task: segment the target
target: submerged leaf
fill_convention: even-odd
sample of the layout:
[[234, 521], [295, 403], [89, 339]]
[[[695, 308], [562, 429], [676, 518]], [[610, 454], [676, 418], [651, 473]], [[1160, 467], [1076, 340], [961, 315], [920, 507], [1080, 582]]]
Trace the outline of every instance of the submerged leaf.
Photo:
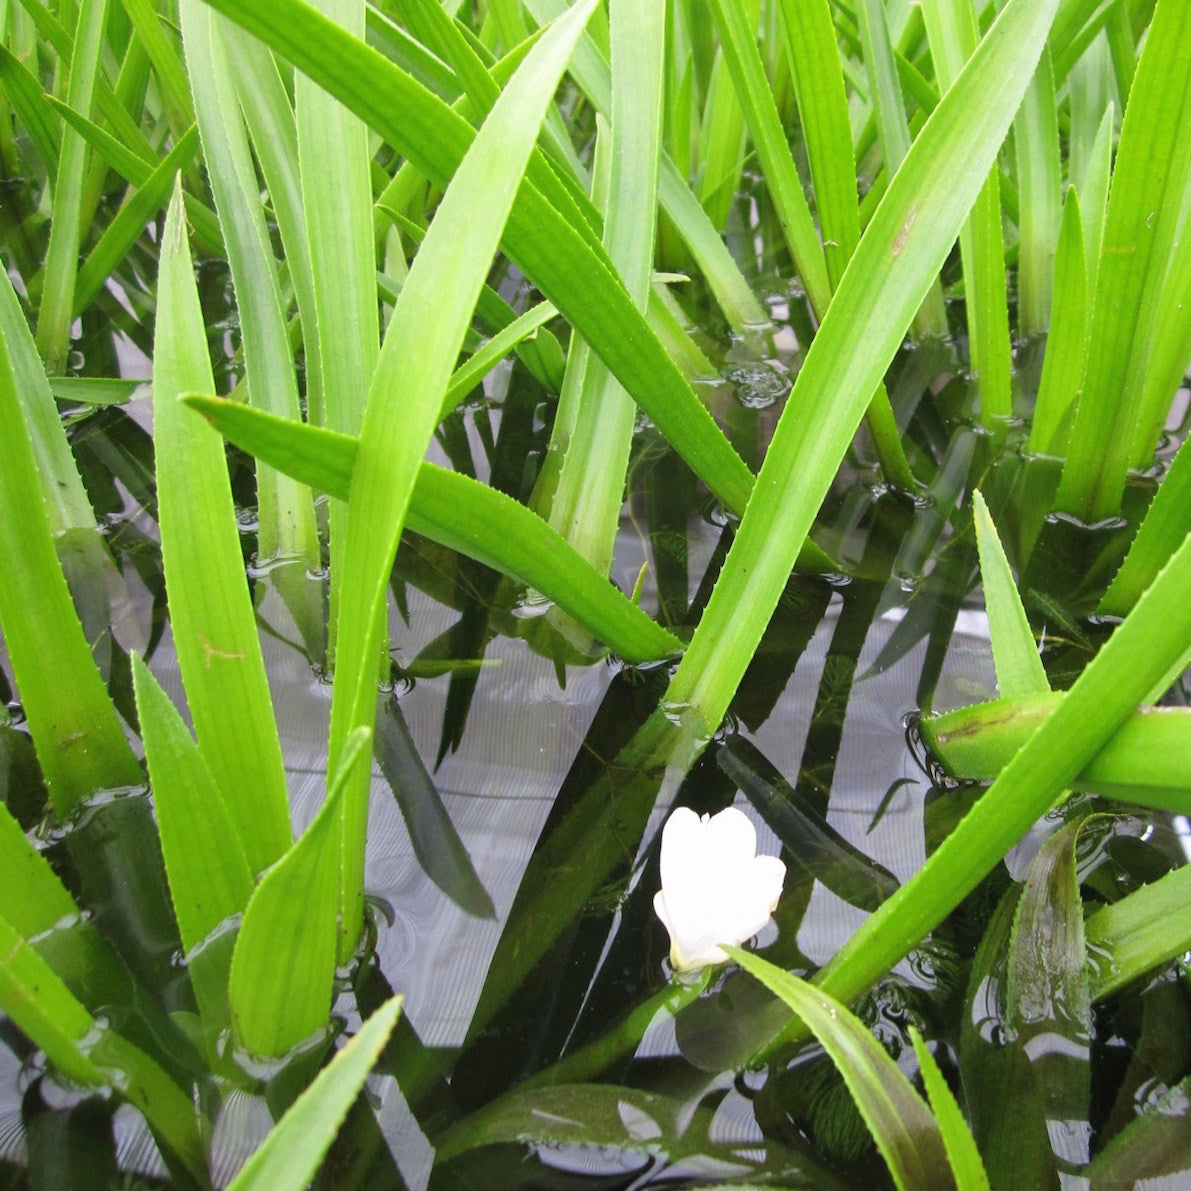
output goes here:
[[836, 895], [861, 909], [873, 910], [897, 889], [899, 883], [894, 875], [843, 838], [812, 805], [784, 780], [755, 747], [742, 737], [732, 737], [717, 753], [718, 764], [753, 804], [793, 858], [807, 873]]
[[428, 877], [466, 912], [480, 918], [494, 919], [495, 911], [491, 898], [480, 881], [467, 850], [443, 805], [441, 796], [417, 751], [396, 697], [385, 699], [378, 721], [375, 751], [378, 763], [401, 809], [415, 855]]
[[201, 1183], [206, 1181], [206, 1160], [195, 1106], [153, 1059], [97, 1021], [77, 999], [33, 947], [23, 940], [6, 918], [0, 917], [0, 1008], [28, 1036], [67, 1077], [86, 1088], [111, 1086], [142, 1112], [165, 1145]]
[[1137, 1186], [1153, 1180], [1176, 1186], [1183, 1185], [1191, 1175], [1191, 1075], [1155, 1099], [1130, 1125], [1110, 1141], [1087, 1168], [1086, 1173], [1092, 1187]]
[[1008, 951], [1007, 1020], [1015, 1043], [1028, 1055], [1052, 1147], [1064, 1170], [1075, 1171], [1089, 1161], [1091, 1003], [1082, 904], [1076, 867], [1076, 842], [1086, 818], [1070, 822], [1046, 841], [1035, 859], [1018, 905]]
[[965, 1103], [984, 1164], [993, 1186], [1017, 1185], [1050, 1189], [1059, 1186], [1046, 1123], [1043, 1101], [1030, 1060], [1008, 1024], [1005, 1002], [1006, 966], [1009, 940], [1020, 895], [1019, 886], [1011, 886], [991, 915], [972, 964], [961, 1022], [958, 1056]]

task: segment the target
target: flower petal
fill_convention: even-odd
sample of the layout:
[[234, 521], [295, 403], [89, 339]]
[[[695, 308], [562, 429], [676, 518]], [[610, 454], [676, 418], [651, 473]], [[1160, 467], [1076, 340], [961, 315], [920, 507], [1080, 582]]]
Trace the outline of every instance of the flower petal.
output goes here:
[[678, 972], [695, 970], [706, 965], [725, 962], [728, 958], [721, 945], [738, 945], [753, 936], [765, 925], [780, 896], [786, 868], [776, 856], [755, 856], [756, 830], [747, 815], [732, 807], [714, 816], [701, 818], [688, 808], [676, 808], [663, 828], [661, 858], [662, 889], [654, 897], [655, 910], [671, 936], [671, 961]]
[[750, 868], [749, 881], [755, 891], [759, 901], [766, 901], [770, 913], [775, 910], [780, 899], [786, 875], [786, 865], [775, 856], [761, 855], [755, 857]]
[[755, 858], [757, 845], [756, 829], [747, 815], [735, 807], [728, 807], [708, 819], [704, 824], [705, 838], [713, 842], [712, 846], [719, 866], [731, 868], [748, 863]]
[[678, 807], [670, 815], [663, 828], [662, 835], [660, 865], [662, 889], [671, 889], [696, 879], [706, 866], [703, 822], [695, 812], [686, 807]]

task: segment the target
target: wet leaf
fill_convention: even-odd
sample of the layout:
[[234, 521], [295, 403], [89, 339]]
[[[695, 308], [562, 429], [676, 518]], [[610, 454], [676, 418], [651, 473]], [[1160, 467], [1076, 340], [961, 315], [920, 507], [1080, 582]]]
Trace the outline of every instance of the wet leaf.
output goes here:
[[272, 1191], [276, 1188], [300, 1188], [309, 1184], [346, 1114], [390, 1036], [401, 1010], [402, 998], [397, 995], [376, 1010], [295, 1101], [228, 1186], [235, 1191]]
[[1148, 1106], [1138, 1118], [1113, 1139], [1095, 1159], [1085, 1172], [1093, 1187], [1136, 1186], [1141, 1179], [1173, 1179], [1176, 1186], [1191, 1176], [1191, 1077], [1187, 1077]]
[[1050, 689], [1042, 662], [1004, 550], [982, 494], [978, 490], [973, 493], [973, 513], [980, 560], [981, 576], [999, 690], [1003, 697], [1026, 696], [1045, 693]]
[[812, 985], [739, 948], [726, 948], [738, 964], [772, 990], [804, 1021], [837, 1066], [899, 1188], [944, 1187], [951, 1184], [951, 1171], [937, 1123], [896, 1063], [872, 1033], [847, 1008]]
[[239, 1041], [251, 1054], [278, 1058], [326, 1026], [331, 1006], [336, 951], [341, 802], [343, 790], [357, 768], [367, 773], [371, 754], [371, 731], [362, 727], [353, 733], [344, 747], [341, 764], [324, 803], [313, 822], [283, 857], [262, 877], [247, 906], [232, 957], [229, 986], [233, 1020]]
[[1093, 962], [1092, 989], [1096, 1000], [1109, 995], [1158, 966], [1182, 955], [1191, 948], [1191, 916], [1186, 911], [1191, 888], [1191, 866], [1183, 866], [1090, 915], [1086, 923], [1086, 936]]
[[[1179, 707], [1141, 707], [1130, 716], [1070, 784], [1073, 788], [1144, 806], [1183, 814], [1191, 810], [1191, 709]], [[969, 780], [993, 780], [1044, 721], [1060, 706], [1066, 694], [1056, 693], [990, 701], [923, 718], [920, 726], [925, 741], [952, 776]]]
[[1007, 1021], [1016, 1045], [1030, 1058], [1041, 1111], [1061, 1171], [1074, 1174], [1089, 1161], [1091, 1000], [1086, 955], [1083, 911], [1076, 865], [1076, 842], [1087, 820], [1081, 818], [1066, 825], [1048, 839], [1035, 859], [1017, 908], [1008, 954]]

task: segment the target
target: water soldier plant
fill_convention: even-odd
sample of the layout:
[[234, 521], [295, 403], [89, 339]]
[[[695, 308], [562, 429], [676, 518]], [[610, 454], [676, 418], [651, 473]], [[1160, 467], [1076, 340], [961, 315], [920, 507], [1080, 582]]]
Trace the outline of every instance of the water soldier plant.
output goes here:
[[0, 0], [0, 256], [0, 631], [0, 1166], [14, 1187], [96, 1178], [239, 1187], [648, 1185], [655, 1182], [979, 1187], [1187, 1176], [1189, 1164], [1191, 738], [1184, 676], [1191, 659], [1191, 464], [1185, 444], [1191, 333], [1191, 29], [1177, 0], [473, 0]]

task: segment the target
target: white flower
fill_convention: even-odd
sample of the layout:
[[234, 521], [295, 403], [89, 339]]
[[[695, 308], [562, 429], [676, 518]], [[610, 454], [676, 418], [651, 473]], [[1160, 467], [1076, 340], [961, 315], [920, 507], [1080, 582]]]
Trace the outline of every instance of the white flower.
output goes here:
[[785, 866], [776, 856], [756, 856], [756, 831], [750, 819], [738, 809], [730, 807], [713, 816], [699, 816], [687, 807], [676, 808], [663, 827], [660, 864], [662, 888], [654, 898], [654, 908], [671, 936], [671, 962], [677, 973], [695, 971], [707, 965], [722, 963], [729, 958], [720, 945], [737, 946], [762, 930], [779, 900], [785, 876]]

